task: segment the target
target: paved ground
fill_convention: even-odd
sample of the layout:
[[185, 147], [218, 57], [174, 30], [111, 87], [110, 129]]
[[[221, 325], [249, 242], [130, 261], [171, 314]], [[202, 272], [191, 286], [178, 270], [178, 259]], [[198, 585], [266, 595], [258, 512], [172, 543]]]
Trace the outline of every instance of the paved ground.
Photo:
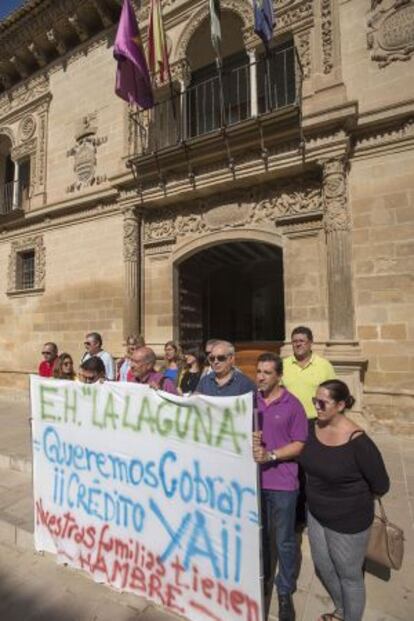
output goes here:
[[[0, 561], [0, 619], [6, 621], [120, 621], [171, 621], [178, 618], [154, 607], [144, 600], [135, 596], [117, 593], [102, 585], [95, 584], [84, 574], [56, 565], [52, 557], [35, 555], [32, 550], [32, 511], [30, 469], [30, 446], [27, 405], [19, 402], [8, 403], [0, 400]], [[368, 600], [364, 621], [413, 621], [414, 614], [414, 438], [396, 437], [376, 432], [373, 436], [384, 456], [392, 481], [392, 488], [384, 501], [389, 517], [404, 529], [406, 538], [406, 552], [403, 570], [378, 576], [367, 571], [366, 578]], [[328, 598], [314, 572], [306, 536], [302, 540], [302, 562], [297, 591], [294, 597], [298, 621], [315, 621], [320, 613], [331, 609]], [[277, 619], [276, 601], [272, 603], [271, 621]]]
[[17, 547], [4, 544], [0, 546], [0, 620], [5, 621], [174, 621], [178, 619], [151, 605], [141, 598], [128, 594], [122, 594], [95, 583], [83, 574], [65, 567], [58, 566], [52, 557], [39, 555]]

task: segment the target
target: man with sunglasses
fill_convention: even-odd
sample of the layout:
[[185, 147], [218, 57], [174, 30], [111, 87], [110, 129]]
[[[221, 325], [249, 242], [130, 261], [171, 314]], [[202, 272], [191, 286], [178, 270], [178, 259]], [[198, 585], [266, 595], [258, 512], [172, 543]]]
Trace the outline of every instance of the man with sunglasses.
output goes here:
[[211, 366], [212, 372], [202, 377], [197, 387], [196, 393], [212, 396], [237, 396], [251, 392], [256, 393], [256, 387], [253, 381], [234, 366], [235, 358], [235, 350], [233, 345], [226, 341], [217, 341], [213, 346], [210, 354], [208, 360]]
[[93, 356], [96, 356], [102, 360], [105, 370], [106, 379], [110, 381], [115, 381], [116, 377], [115, 364], [114, 360], [111, 354], [103, 350], [102, 345], [102, 338], [100, 334], [96, 332], [91, 332], [86, 335], [84, 345], [86, 350], [81, 361], [83, 363]]
[[[253, 435], [253, 457], [260, 466], [262, 525], [262, 545], [266, 617], [269, 611], [274, 583], [277, 589], [279, 604], [279, 621], [294, 621], [295, 617], [292, 595], [296, 588], [296, 576], [298, 549], [295, 530], [297, 501], [299, 490], [298, 466], [295, 460], [304, 448], [308, 433], [308, 423], [303, 406], [297, 398], [280, 385], [283, 371], [283, 363], [279, 356], [270, 352], [259, 355], [257, 363], [257, 401], [259, 428]], [[278, 573], [274, 581], [276, 565], [278, 563]]]
[[38, 374], [42, 377], [52, 377], [55, 366], [57, 364], [58, 354], [58, 349], [57, 345], [53, 342], [48, 342], [43, 345], [41, 354], [42, 352], [43, 359], [40, 363], [38, 369]]

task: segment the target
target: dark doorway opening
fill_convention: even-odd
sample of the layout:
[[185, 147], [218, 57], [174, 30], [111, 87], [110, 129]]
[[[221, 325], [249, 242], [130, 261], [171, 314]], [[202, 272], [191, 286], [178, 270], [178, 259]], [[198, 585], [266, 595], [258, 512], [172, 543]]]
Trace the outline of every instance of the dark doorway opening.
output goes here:
[[201, 251], [182, 262], [178, 267], [179, 297], [178, 317], [179, 321], [179, 339], [183, 346], [202, 343], [209, 338], [220, 338], [236, 343], [263, 345], [283, 341], [285, 336], [285, 327], [283, 287], [283, 261], [281, 249], [261, 242], [236, 241], [213, 246]]

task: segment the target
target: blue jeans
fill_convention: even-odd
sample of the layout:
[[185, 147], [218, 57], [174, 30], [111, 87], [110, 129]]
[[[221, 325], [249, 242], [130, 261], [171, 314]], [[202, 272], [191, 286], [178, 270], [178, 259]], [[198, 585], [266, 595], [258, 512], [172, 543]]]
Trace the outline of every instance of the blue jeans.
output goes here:
[[284, 491], [262, 490], [261, 495], [262, 530], [262, 545], [264, 580], [265, 601], [270, 605], [275, 571], [278, 563], [278, 571], [275, 583], [279, 595], [287, 595], [293, 593], [296, 588], [297, 556], [297, 541], [295, 533], [296, 510], [298, 491]]

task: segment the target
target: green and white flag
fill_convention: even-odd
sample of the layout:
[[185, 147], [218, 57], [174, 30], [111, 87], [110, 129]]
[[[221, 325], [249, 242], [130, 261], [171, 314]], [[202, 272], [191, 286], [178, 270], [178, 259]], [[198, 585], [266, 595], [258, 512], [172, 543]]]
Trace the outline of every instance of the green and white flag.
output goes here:
[[216, 53], [217, 58], [220, 59], [221, 57], [221, 17], [220, 0], [209, 0], [210, 13], [211, 31], [211, 38], [213, 47]]

